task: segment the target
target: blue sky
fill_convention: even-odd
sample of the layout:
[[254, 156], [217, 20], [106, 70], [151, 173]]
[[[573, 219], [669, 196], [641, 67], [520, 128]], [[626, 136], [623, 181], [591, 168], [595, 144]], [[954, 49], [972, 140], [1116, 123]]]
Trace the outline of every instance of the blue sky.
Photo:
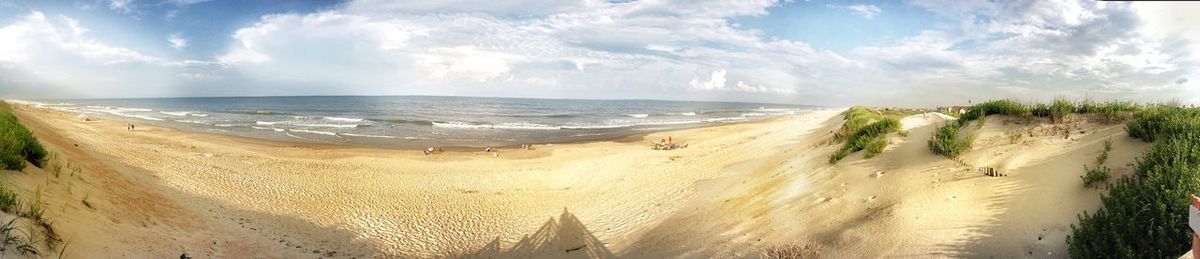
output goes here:
[[1200, 33], [1185, 24], [1199, 24], [1200, 3], [1107, 3], [1087, 1], [776, 1], [772, 0], [510, 1], [388, 1], [380, 0], [312, 1], [138, 0], [36, 1], [0, 0], [0, 96], [7, 98], [76, 98], [275, 95], [447, 95], [570, 98], [613, 98], [760, 101], [832, 105], [868, 104], [917, 106], [959, 103], [967, 99], [1010, 98], [1041, 100], [1066, 96], [1098, 99], [1167, 100], [1200, 103], [1195, 60], [1200, 51]]

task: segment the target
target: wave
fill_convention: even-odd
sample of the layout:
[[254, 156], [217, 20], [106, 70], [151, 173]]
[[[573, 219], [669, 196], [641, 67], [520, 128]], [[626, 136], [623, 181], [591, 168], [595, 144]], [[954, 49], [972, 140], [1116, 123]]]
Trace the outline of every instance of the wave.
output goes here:
[[256, 125], [274, 125], [281, 124], [285, 124], [288, 122], [282, 121], [277, 121], [273, 122], [269, 121], [256, 121]]
[[212, 126], [221, 127], [231, 127], [234, 125], [230, 124], [215, 124]]
[[146, 120], [157, 121], [164, 121], [164, 119], [159, 118], [150, 116], [140, 115], [135, 115], [121, 114], [117, 114], [120, 116], [130, 117], [134, 118], [138, 118]]
[[290, 124], [292, 125], [306, 127], [322, 127], [343, 128], [354, 128], [359, 126], [361, 125], [353, 124], [312, 124], [300, 123], [296, 123], [294, 124]]
[[745, 117], [752, 117], [760, 116], [764, 116], [768, 115], [764, 113], [759, 113], [754, 112], [750, 113], [744, 113], [740, 116]]
[[564, 126], [560, 128], [570, 130], [581, 130], [604, 129], [612, 129], [630, 127], [636, 126], [638, 124], [602, 124], [598, 125], [580, 125]]
[[461, 122], [431, 122], [434, 127], [456, 128], [465, 129], [501, 129], [524, 130], [557, 130], [562, 127], [541, 124], [527, 123], [512, 123], [490, 124], [476, 124]]
[[162, 121], [165, 119], [145, 115], [127, 114], [123, 113], [123, 109], [115, 109], [117, 110], [109, 109], [85, 109], [85, 111], [90, 111], [95, 112], [106, 113], [114, 115], [123, 117], [136, 118], [147, 120], [156, 121]]
[[184, 111], [176, 112], [160, 111], [160, 113], [169, 115], [178, 116], [186, 116], [190, 114], [191, 112]]
[[307, 130], [297, 129], [290, 129], [287, 131], [292, 132], [297, 132], [315, 134], [326, 135], [333, 136], [337, 136], [338, 134], [339, 133], [320, 131]]
[[646, 118], [650, 115], [648, 114], [627, 114], [627, 116], [638, 118]]
[[208, 122], [191, 120], [174, 120], [177, 122], [188, 123], [201, 124], [205, 124], [205, 125], [209, 124]]
[[742, 121], [746, 121], [747, 119], [743, 117], [726, 117], [724, 118], [718, 118], [706, 119], [705, 122], [725, 122]]
[[208, 114], [200, 113], [192, 113], [187, 115], [190, 115], [188, 116], [201, 117], [205, 117], [209, 116]]
[[364, 134], [363, 134], [341, 133], [343, 134], [341, 135], [359, 137], [376, 138], [380, 138], [395, 139], [399, 137], [391, 136], [372, 135]]
[[686, 112], [684, 113], [680, 113], [680, 115], [687, 116], [694, 116], [697, 114], [694, 112]]
[[270, 128], [262, 127], [252, 126], [250, 127], [254, 129], [265, 130], [272, 130], [277, 132], [281, 132], [285, 131], [285, 129], [277, 128]]
[[324, 117], [324, 119], [335, 121], [354, 122], [360, 122], [364, 120], [364, 119], [358, 118], [354, 118], [334, 117]]
[[289, 132], [284, 132], [287, 136], [299, 139], [304, 139], [308, 140], [305, 138], [294, 135]]
[[230, 111], [229, 113], [239, 114], [252, 115], [295, 115], [291, 113], [277, 112], [273, 111], [257, 110], [238, 110], [236, 111]]

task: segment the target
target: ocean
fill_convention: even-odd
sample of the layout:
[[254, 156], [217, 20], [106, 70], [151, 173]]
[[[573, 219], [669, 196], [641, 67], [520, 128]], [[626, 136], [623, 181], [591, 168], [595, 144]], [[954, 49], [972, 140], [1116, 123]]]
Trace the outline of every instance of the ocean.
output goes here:
[[640, 133], [726, 123], [744, 122], [800, 113], [821, 108], [816, 106], [756, 103], [637, 100], [593, 100], [415, 96], [312, 96], [308, 97], [230, 97], [54, 100], [18, 101], [41, 107], [77, 113], [84, 117], [105, 118], [137, 124], [151, 124], [187, 130], [282, 141], [329, 144], [342, 144], [405, 148], [503, 146], [617, 138]]

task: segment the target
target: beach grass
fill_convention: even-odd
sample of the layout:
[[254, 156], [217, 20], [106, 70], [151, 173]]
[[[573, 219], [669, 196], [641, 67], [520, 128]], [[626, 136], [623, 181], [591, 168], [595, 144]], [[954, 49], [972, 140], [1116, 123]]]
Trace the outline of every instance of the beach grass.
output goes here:
[[883, 151], [889, 143], [886, 138], [887, 134], [900, 131], [901, 125], [896, 116], [904, 113], [896, 111], [883, 112], [877, 109], [855, 106], [845, 112], [843, 125], [834, 135], [834, 141], [844, 141], [843, 146], [829, 156], [829, 163], [835, 164], [850, 154], [862, 150], [867, 149], [866, 157], [871, 157]]
[[[929, 148], [933, 153], [949, 157], [956, 157], [971, 147], [974, 138], [968, 134], [966, 137], [959, 136], [961, 129], [973, 122], [977, 122], [980, 127], [986, 122], [986, 116], [993, 115], [1002, 115], [1022, 117], [1047, 117], [1054, 123], [1067, 123], [1074, 114], [1097, 114], [1103, 118], [1105, 123], [1121, 122], [1131, 119], [1135, 114], [1153, 112], [1141, 105], [1124, 101], [1113, 101], [1102, 103], [1087, 101], [1073, 102], [1062, 98], [1054, 100], [1051, 104], [1038, 103], [1028, 104], [1009, 99], [993, 100], [976, 104], [961, 115], [958, 119], [943, 126], [935, 132], [929, 141]], [[1147, 126], [1140, 124], [1136, 124], [1137, 130], [1141, 130]], [[1152, 124], [1159, 121], [1146, 122]], [[1131, 127], [1131, 136], [1134, 134]]]
[[24, 168], [24, 160], [38, 167], [42, 167], [48, 152], [41, 145], [28, 129], [24, 127], [12, 113], [11, 108], [7, 103], [0, 102], [0, 166], [8, 170], [20, 170]]
[[1094, 213], [1084, 213], [1078, 216], [1078, 224], [1071, 225], [1072, 233], [1066, 238], [1072, 258], [1174, 258], [1190, 247], [1192, 232], [1187, 226], [1189, 197], [1200, 192], [1200, 109], [1157, 105], [1138, 112], [1126, 126], [1130, 136], [1152, 143], [1134, 168], [1134, 176], [1119, 179], [1115, 184], [1109, 184], [1109, 193], [1101, 198], [1102, 208]]

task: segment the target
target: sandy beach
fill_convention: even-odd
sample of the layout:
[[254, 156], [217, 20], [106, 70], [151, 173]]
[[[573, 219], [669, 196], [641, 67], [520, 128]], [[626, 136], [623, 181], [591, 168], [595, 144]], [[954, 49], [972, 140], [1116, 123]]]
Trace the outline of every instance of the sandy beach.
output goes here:
[[[416, 150], [391, 150], [282, 143], [140, 125], [128, 132], [123, 121], [100, 119], [86, 122], [69, 113], [18, 105], [17, 114], [48, 148], [83, 168], [82, 173], [57, 177], [33, 167], [7, 177], [22, 191], [40, 190], [51, 207], [47, 212], [69, 244], [67, 257], [176, 257], [183, 252], [198, 258], [261, 257], [275, 258], [476, 257], [560, 258], [565, 257], [758, 257], [765, 248], [793, 244], [806, 245], [823, 257], [1066, 257], [1065, 236], [1078, 213], [1097, 208], [1101, 191], [1083, 187], [1079, 179], [1083, 167], [1100, 152], [1103, 140], [1112, 138], [1115, 148], [1108, 161], [1117, 177], [1130, 172], [1129, 165], [1147, 144], [1127, 137], [1123, 126], [1080, 121], [1068, 124], [1069, 137], [1048, 121], [1029, 124], [996, 115], [977, 131], [976, 147], [958, 162], [930, 153], [925, 144], [932, 131], [946, 119], [933, 114], [915, 115], [901, 120], [909, 135], [894, 138], [886, 151], [870, 160], [857, 153], [832, 166], [826, 157], [838, 147], [828, 143], [833, 131], [841, 126], [841, 109], [824, 110], [763, 121], [653, 133], [619, 141], [536, 145], [537, 150], [502, 149], [496, 154], [479, 151], [453, 151], [427, 156]], [[650, 150], [650, 144], [668, 136], [689, 148], [669, 151]], [[1006, 177], [987, 177], [977, 171], [986, 165], [1006, 173]]]

